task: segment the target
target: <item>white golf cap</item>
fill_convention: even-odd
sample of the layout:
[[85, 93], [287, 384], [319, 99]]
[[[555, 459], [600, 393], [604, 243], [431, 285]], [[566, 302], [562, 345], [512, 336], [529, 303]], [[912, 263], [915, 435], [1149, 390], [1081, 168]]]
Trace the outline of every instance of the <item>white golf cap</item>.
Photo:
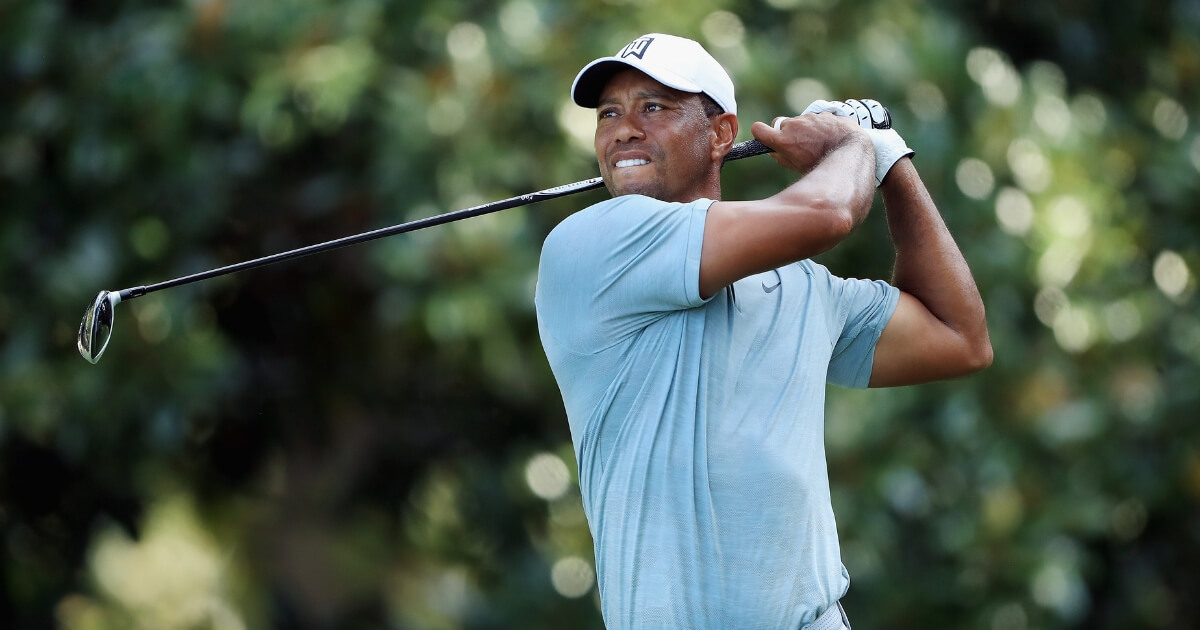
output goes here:
[[652, 32], [642, 36], [629, 43], [613, 56], [596, 59], [583, 68], [575, 78], [571, 91], [574, 102], [583, 107], [596, 108], [601, 92], [609, 79], [619, 70], [629, 67], [637, 69], [666, 86], [686, 92], [707, 94], [728, 113], [737, 114], [733, 82], [722, 66], [698, 43], [690, 39]]

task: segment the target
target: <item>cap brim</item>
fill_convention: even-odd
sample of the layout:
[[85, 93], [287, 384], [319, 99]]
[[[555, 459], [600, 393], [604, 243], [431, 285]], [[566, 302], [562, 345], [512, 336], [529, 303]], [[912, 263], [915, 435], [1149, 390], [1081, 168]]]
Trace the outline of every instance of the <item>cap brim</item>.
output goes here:
[[572, 87], [572, 97], [575, 103], [585, 108], [597, 108], [600, 95], [608, 81], [618, 72], [626, 68], [634, 68], [646, 74], [657, 81], [669, 87], [691, 93], [699, 93], [703, 91], [700, 87], [673, 74], [662, 71], [651, 72], [645, 68], [615, 57], [605, 57], [593, 61], [583, 68], [577, 76]]

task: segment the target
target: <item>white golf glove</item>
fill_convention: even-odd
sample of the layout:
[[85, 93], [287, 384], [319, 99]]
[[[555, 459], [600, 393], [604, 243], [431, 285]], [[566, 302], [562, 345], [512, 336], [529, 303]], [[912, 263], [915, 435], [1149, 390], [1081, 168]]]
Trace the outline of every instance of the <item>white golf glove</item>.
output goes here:
[[849, 117], [856, 116], [855, 110], [848, 103], [840, 101], [834, 101], [816, 100], [809, 105], [801, 114], [824, 113], [832, 113], [836, 115]]
[[876, 185], [879, 186], [894, 164], [901, 158], [912, 155], [916, 152], [908, 147], [899, 134], [891, 128], [890, 112], [878, 102], [870, 99], [849, 99], [845, 102], [818, 100], [809, 105], [802, 114], [829, 112], [841, 116], [854, 117], [872, 139], [876, 153]]

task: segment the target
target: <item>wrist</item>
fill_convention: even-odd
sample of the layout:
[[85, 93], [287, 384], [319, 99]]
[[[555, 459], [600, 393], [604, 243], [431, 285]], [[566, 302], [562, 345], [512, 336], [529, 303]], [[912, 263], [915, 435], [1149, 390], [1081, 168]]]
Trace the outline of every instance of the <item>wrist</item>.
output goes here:
[[912, 162], [911, 157], [911, 153], [896, 161], [883, 177], [879, 187], [883, 189], [899, 186], [902, 180], [908, 179], [913, 174], [915, 174], [915, 166]]
[[864, 157], [867, 156], [874, 156], [876, 153], [875, 144], [870, 135], [867, 131], [857, 126], [852, 126], [848, 131], [830, 150], [831, 152], [843, 149], [862, 153]]

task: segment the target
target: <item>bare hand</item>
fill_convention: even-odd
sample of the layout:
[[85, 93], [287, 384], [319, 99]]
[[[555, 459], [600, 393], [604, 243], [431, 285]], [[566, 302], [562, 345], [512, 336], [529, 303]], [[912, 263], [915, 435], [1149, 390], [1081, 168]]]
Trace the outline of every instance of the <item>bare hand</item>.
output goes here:
[[761, 142], [775, 151], [772, 156], [778, 164], [804, 175], [813, 168], [831, 151], [846, 142], [850, 137], [858, 135], [865, 137], [865, 131], [851, 118], [825, 113], [775, 119], [775, 127], [756, 121], [751, 128], [752, 135]]

